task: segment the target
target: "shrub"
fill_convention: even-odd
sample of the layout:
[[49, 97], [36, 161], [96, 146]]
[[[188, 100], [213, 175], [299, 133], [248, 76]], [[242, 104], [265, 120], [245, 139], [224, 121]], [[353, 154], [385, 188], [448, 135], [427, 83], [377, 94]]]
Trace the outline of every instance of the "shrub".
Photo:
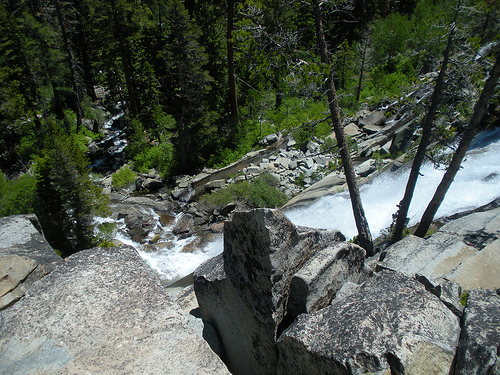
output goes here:
[[125, 165], [113, 174], [112, 179], [112, 184], [115, 189], [119, 189], [124, 187], [130, 184], [134, 183], [135, 180], [137, 176], [130, 168], [129, 166]]
[[113, 222], [106, 222], [101, 224], [100, 224], [95, 228], [97, 233], [96, 232], [96, 236], [98, 243], [98, 247], [114, 247], [116, 246], [113, 241], [114, 236], [117, 230], [116, 224]]
[[211, 207], [222, 207], [232, 202], [241, 202], [251, 207], [270, 207], [272, 208], [279, 207], [286, 203], [287, 199], [286, 195], [278, 188], [278, 180], [270, 174], [264, 173], [259, 176], [252, 181], [243, 181], [228, 185], [226, 188], [220, 190], [206, 195], [199, 200], [201, 204]]
[[0, 216], [4, 216], [34, 213], [34, 202], [36, 183], [36, 178], [28, 172], [15, 180], [7, 180], [6, 176], [0, 170]]
[[151, 146], [144, 149], [133, 158], [133, 165], [135, 169], [142, 173], [147, 173], [148, 169], [154, 168], [158, 170], [163, 177], [170, 175], [175, 167], [174, 148], [171, 143], [162, 143], [157, 145]]
[[279, 189], [278, 184], [279, 182], [277, 178], [267, 173], [264, 173], [257, 177], [251, 184], [248, 194], [248, 203], [253, 207], [270, 207], [275, 208], [281, 206], [286, 203], [287, 199], [285, 194]]

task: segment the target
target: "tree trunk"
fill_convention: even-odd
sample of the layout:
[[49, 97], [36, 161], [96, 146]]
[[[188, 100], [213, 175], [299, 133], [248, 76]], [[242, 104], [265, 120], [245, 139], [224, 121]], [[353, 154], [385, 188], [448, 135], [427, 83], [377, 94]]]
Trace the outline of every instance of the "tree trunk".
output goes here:
[[70, 69], [75, 109], [77, 122], [76, 127], [76, 133], [78, 133], [82, 125], [83, 111], [81, 107], [81, 101], [79, 91], [79, 87], [77, 79], [76, 70], [75, 66], [76, 64], [69, 42], [65, 25], [60, 7], [59, 0], [56, 0], [55, 3], [56, 8], [57, 16], [61, 29], [64, 47], [66, 51], [67, 57], [67, 62]]
[[[338, 104], [334, 81], [334, 75], [330, 69], [325, 83], [329, 104], [332, 123], [338, 144], [349, 191], [358, 234], [358, 242], [367, 252], [367, 254], [372, 254], [373, 247], [372, 240], [368, 225], [362, 205], [359, 190], [356, 183], [354, 170], [350, 156], [346, 139], [341, 122], [340, 109]], [[324, 35], [320, 6], [317, 0], [312, 1], [316, 25], [316, 33], [322, 62], [328, 70], [330, 67], [330, 61]]]
[[92, 68], [88, 54], [88, 47], [86, 35], [83, 22], [88, 16], [88, 11], [85, 7], [81, 0], [75, 1], [75, 5], [78, 11], [77, 29], [78, 35], [78, 45], [80, 52], [80, 56], [82, 61], [83, 69], [83, 74], [87, 93], [92, 101], [96, 101], [97, 97], [94, 88], [94, 80], [92, 72]]
[[407, 216], [409, 208], [413, 195], [419, 174], [420, 168], [424, 160], [427, 148], [431, 138], [433, 121], [439, 103], [441, 99], [443, 82], [449, 59], [449, 55], [452, 47], [456, 21], [460, 4], [457, 4], [454, 20], [451, 26], [446, 47], [444, 53], [442, 65], [439, 73], [433, 93], [430, 106], [423, 126], [422, 134], [418, 149], [413, 161], [412, 168], [407, 183], [404, 196], [399, 205], [394, 231], [391, 241], [393, 243], [401, 240], [404, 228], [407, 223]]
[[234, 14], [235, 0], [228, 0], [227, 28], [227, 46], [228, 80], [229, 89], [228, 94], [229, 98], [231, 115], [236, 119], [239, 117], [235, 77], [234, 49], [232, 38], [232, 33], [234, 25]]
[[128, 97], [128, 101], [130, 105], [130, 112], [133, 117], [137, 117], [139, 112], [137, 102], [137, 98], [135, 92], [135, 86], [133, 80], [133, 76], [132, 69], [130, 64], [129, 55], [126, 45], [126, 42], [123, 36], [121, 31], [122, 27], [119, 20], [119, 16], [117, 12], [115, 0], [111, 0], [111, 6], [113, 14], [113, 19], [115, 31], [115, 36], [118, 41], [119, 47], [119, 51], [122, 61], [123, 70], [126, 82]]
[[485, 84], [479, 99], [475, 106], [473, 114], [450, 164], [437, 189], [432, 199], [428, 205], [423, 215], [419, 225], [415, 233], [415, 236], [424, 237], [432, 222], [435, 214], [442, 202], [452, 182], [471, 143], [474, 138], [481, 121], [485, 113], [490, 100], [494, 92], [496, 84], [500, 76], [500, 50], [497, 54], [495, 63]]
[[363, 75], [364, 74], [365, 62], [367, 47], [368, 41], [368, 37], [365, 36], [365, 40], [364, 47], [362, 50], [362, 59], [360, 71], [360, 75], [359, 76], [357, 89], [356, 96], [356, 101], [359, 102], [362, 85]]

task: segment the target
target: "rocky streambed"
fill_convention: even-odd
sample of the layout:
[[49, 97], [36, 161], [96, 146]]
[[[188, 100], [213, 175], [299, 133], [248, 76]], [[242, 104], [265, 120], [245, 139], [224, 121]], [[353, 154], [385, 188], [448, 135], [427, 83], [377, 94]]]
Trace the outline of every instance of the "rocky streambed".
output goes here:
[[[191, 273], [198, 264], [222, 251], [222, 229], [225, 221], [231, 218], [234, 211], [242, 208], [237, 202], [215, 209], [206, 210], [196, 201], [202, 194], [219, 190], [239, 181], [251, 181], [264, 172], [277, 178], [280, 188], [291, 198], [284, 208], [294, 218], [294, 222], [302, 223], [303, 212], [313, 202], [317, 202], [312, 210], [318, 211], [317, 220], [321, 221], [320, 212], [334, 203], [318, 201], [318, 197], [331, 196], [346, 189], [345, 178], [341, 167], [338, 163], [338, 155], [325, 147], [325, 141], [314, 138], [298, 146], [291, 133], [286, 135], [278, 133], [268, 136], [261, 141], [261, 149], [250, 152], [237, 162], [218, 170], [206, 169], [194, 176], [177, 176], [172, 184], [166, 186], [154, 172], [139, 176], [135, 184], [115, 192], [111, 186], [111, 176], [101, 181], [104, 191], [111, 197], [113, 216], [102, 220], [118, 224], [112, 242], [132, 245], [138, 249], [141, 255], [155, 271], [159, 273], [166, 285]], [[351, 155], [354, 161], [356, 176], [359, 184], [364, 184], [385, 171], [397, 171], [404, 165], [407, 151], [412, 147], [412, 141], [418, 139], [419, 131], [418, 122], [412, 112], [400, 111], [388, 119], [385, 114], [395, 110], [386, 108], [372, 111], [362, 110], [356, 117], [344, 120], [344, 130], [357, 146], [352, 149]], [[383, 212], [389, 216], [396, 211], [397, 201], [385, 210], [380, 208], [380, 202], [397, 200], [402, 193], [398, 182], [387, 180], [391, 190], [399, 192], [389, 196], [385, 193], [374, 202], [369, 198], [365, 205], [369, 215], [379, 216]], [[391, 223], [384, 218], [374, 225], [376, 234]], [[427, 194], [432, 194], [432, 184], [425, 182], [426, 187], [418, 189]], [[490, 179], [487, 186], [494, 185], [496, 178], [493, 171], [489, 171]], [[338, 201], [337, 205], [349, 214], [350, 208]], [[494, 192], [485, 194], [484, 199], [493, 199], [497, 197]], [[477, 162], [490, 169], [497, 167], [483, 162]], [[475, 203], [471, 202], [462, 209], [472, 209]], [[346, 217], [341, 225], [352, 220]], [[312, 226], [307, 219], [303, 225]], [[324, 227], [325, 222], [314, 225]], [[484, 200], [475, 205], [486, 204]], [[426, 171], [426, 176], [435, 173]], [[327, 223], [336, 223], [329, 218]], [[344, 217], [338, 212], [334, 216]], [[351, 237], [350, 230], [344, 232]], [[399, 155], [395, 160], [391, 155]], [[480, 189], [489, 189], [486, 185]], [[387, 191], [387, 186], [381, 191]]]

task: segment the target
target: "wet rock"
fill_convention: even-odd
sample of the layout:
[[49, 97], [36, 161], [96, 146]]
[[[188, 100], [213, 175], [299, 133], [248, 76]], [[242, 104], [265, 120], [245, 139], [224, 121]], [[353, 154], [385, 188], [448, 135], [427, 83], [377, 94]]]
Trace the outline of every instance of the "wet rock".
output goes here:
[[354, 292], [339, 300], [334, 300], [332, 305], [313, 313], [300, 315], [294, 323], [283, 333], [278, 341], [279, 362], [278, 374], [347, 374], [372, 372], [377, 373], [437, 374], [448, 375], [452, 367], [460, 331], [459, 320], [438, 298], [427, 291], [420, 283], [397, 272], [385, 271], [369, 279]]
[[223, 233], [224, 227], [224, 222], [220, 222], [213, 224], [210, 226], [210, 230], [214, 233]]
[[226, 216], [226, 217], [231, 213], [238, 207], [238, 203], [234, 202], [227, 205], [222, 208], [219, 214], [222, 216]]
[[142, 185], [145, 189], [152, 190], [158, 190], [162, 188], [163, 187], [163, 183], [161, 180], [153, 178], [146, 178], [142, 184]]
[[164, 226], [169, 226], [175, 223], [175, 216], [170, 214], [164, 213], [163, 212], [160, 216], [160, 223]]
[[192, 215], [188, 214], [184, 214], [179, 218], [178, 218], [172, 230], [172, 233], [176, 234], [187, 233], [193, 228], [194, 224], [194, 219]]

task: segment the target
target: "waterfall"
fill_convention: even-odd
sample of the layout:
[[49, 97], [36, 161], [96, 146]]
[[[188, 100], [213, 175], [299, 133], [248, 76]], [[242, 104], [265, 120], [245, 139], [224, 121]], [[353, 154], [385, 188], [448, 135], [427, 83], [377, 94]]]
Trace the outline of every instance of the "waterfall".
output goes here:
[[[467, 155], [438, 212], [436, 218], [447, 216], [481, 206], [490, 202], [500, 196], [500, 129], [486, 131], [477, 136], [470, 148]], [[117, 221], [119, 230], [116, 239], [136, 247], [143, 258], [160, 276], [167, 284], [191, 273], [198, 265], [223, 251], [223, 239], [221, 235], [204, 247], [186, 253], [184, 249], [194, 237], [173, 240], [173, 247], [160, 248], [153, 252], [145, 251], [142, 245], [132, 240], [124, 233], [124, 221]], [[382, 231], [390, 226], [397, 205], [403, 196], [410, 168], [401, 168], [395, 172], [388, 171], [373, 179], [371, 183], [361, 186], [360, 191], [363, 204], [373, 238], [377, 237]], [[340, 230], [349, 240], [357, 234], [348, 192], [338, 194], [321, 197], [304, 208], [285, 210], [285, 214], [294, 224], [317, 228], [331, 228]], [[444, 173], [429, 163], [423, 166], [409, 211], [410, 225], [417, 223], [431, 198]], [[171, 236], [172, 226], [160, 229], [163, 237]], [[152, 235], [159, 232], [153, 230]]]
[[[457, 175], [435, 217], [438, 218], [479, 207], [492, 201], [500, 196], [500, 128], [483, 132], [477, 136], [470, 148], [460, 170]], [[373, 238], [375, 238], [392, 223], [392, 215], [397, 211], [397, 205], [403, 196], [409, 173], [409, 167], [395, 172], [386, 172], [377, 177], [370, 183], [360, 187], [361, 199]], [[332, 228], [340, 230], [348, 239], [352, 239], [357, 233], [348, 192], [338, 194], [326, 196], [318, 199], [306, 207], [291, 209], [285, 213], [289, 219], [297, 225], [307, 226], [317, 228]], [[436, 169], [430, 162], [422, 167], [408, 214], [410, 226], [418, 223], [428, 203], [432, 197], [445, 171]]]

